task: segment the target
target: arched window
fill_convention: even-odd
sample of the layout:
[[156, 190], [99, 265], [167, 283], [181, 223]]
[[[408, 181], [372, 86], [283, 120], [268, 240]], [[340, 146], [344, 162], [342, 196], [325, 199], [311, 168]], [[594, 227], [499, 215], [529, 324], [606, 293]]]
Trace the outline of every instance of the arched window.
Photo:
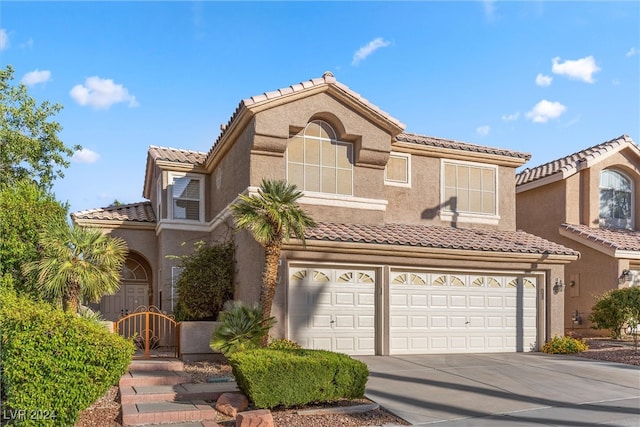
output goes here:
[[287, 179], [289, 183], [294, 184], [303, 191], [347, 195], [353, 195], [353, 144], [337, 140], [335, 132], [325, 121], [312, 121], [300, 132], [290, 138], [287, 150]]
[[600, 225], [607, 227], [618, 228], [633, 228], [632, 213], [632, 195], [633, 193], [631, 180], [621, 173], [614, 170], [607, 169], [601, 172], [600, 176], [599, 195], [600, 199], [599, 203], [600, 209]]

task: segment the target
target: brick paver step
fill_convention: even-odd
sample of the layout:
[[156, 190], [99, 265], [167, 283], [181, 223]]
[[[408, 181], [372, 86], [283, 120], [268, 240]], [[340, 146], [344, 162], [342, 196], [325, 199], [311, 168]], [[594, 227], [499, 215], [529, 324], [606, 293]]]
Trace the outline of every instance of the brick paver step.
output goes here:
[[211, 406], [200, 400], [201, 401], [165, 402], [157, 402], [130, 404], [122, 404], [122, 420], [124, 425], [129, 426], [149, 424], [172, 423], [195, 421], [215, 421], [218, 412]]
[[152, 359], [148, 360], [144, 359], [133, 359], [128, 368], [128, 371], [183, 371], [184, 367], [184, 363], [182, 361], [175, 359]]
[[131, 386], [120, 386], [121, 404], [132, 403], [152, 402], [163, 401], [206, 400], [217, 400], [222, 393], [237, 391], [237, 386], [235, 382], [232, 381], [223, 383], [186, 383], [174, 385]]
[[120, 388], [127, 386], [141, 386], [164, 385], [175, 385], [190, 382], [191, 378], [188, 374], [180, 371], [130, 371], [121, 377], [119, 384]]

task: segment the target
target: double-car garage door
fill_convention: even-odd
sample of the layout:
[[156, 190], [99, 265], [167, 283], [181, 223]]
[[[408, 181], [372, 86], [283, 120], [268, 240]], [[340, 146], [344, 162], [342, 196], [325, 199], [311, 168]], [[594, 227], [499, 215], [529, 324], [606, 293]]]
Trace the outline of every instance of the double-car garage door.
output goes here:
[[[384, 336], [390, 354], [408, 354], [529, 351], [537, 350], [537, 280], [535, 276], [461, 273], [444, 271], [390, 270], [387, 287], [382, 291], [376, 269], [293, 266], [289, 269], [288, 309], [289, 313], [289, 337], [307, 348], [318, 348], [358, 355], [376, 354], [376, 340]], [[376, 292], [380, 295], [376, 302]]]

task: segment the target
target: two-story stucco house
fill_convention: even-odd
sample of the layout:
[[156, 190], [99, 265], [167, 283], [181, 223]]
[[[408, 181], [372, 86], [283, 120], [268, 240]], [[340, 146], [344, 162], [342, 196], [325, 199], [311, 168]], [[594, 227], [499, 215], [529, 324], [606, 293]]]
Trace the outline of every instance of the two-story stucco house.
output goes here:
[[608, 332], [592, 330], [588, 317], [597, 295], [616, 288], [640, 284], [640, 198], [637, 193], [640, 186], [640, 150], [637, 144], [624, 134], [617, 138], [534, 168], [526, 169], [517, 175], [517, 226], [524, 230], [573, 248], [580, 252], [581, 258], [576, 262], [569, 264], [565, 270], [565, 325], [567, 332], [573, 331], [581, 335], [604, 334]]
[[246, 231], [231, 233], [233, 222], [230, 207], [240, 194], [253, 193], [263, 178], [285, 179], [305, 192], [301, 204], [318, 223], [306, 236], [306, 248], [294, 239], [283, 247], [279, 284], [272, 312], [278, 321], [271, 335], [290, 338], [309, 348], [324, 348], [356, 355], [377, 354], [532, 351], [554, 334], [564, 333], [564, 296], [553, 283], [564, 278], [564, 266], [580, 256], [577, 251], [516, 229], [515, 169], [527, 161], [529, 154], [407, 133], [404, 125], [326, 73], [322, 77], [242, 100], [208, 153], [150, 146], [143, 195], [148, 201], [130, 205], [77, 212], [71, 216], [77, 224], [98, 226], [128, 241], [131, 252], [120, 293], [102, 300], [102, 311], [116, 318], [121, 309], [132, 309], [138, 304], [154, 304], [171, 311], [176, 261], [165, 256], [185, 253], [188, 241], [233, 239], [236, 247], [235, 298], [250, 303], [257, 301], [264, 251]]

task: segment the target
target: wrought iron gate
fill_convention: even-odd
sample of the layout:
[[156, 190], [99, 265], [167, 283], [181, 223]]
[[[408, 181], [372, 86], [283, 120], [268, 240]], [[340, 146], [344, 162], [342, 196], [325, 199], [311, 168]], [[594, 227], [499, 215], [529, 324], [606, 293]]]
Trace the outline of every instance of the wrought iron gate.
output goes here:
[[168, 355], [178, 358], [180, 353], [179, 344], [179, 329], [172, 315], [169, 315], [161, 311], [156, 306], [140, 306], [131, 313], [123, 315], [115, 324], [115, 331], [126, 338], [133, 338], [137, 350], [144, 351], [144, 358], [148, 360], [151, 356], [151, 350], [160, 355]]

